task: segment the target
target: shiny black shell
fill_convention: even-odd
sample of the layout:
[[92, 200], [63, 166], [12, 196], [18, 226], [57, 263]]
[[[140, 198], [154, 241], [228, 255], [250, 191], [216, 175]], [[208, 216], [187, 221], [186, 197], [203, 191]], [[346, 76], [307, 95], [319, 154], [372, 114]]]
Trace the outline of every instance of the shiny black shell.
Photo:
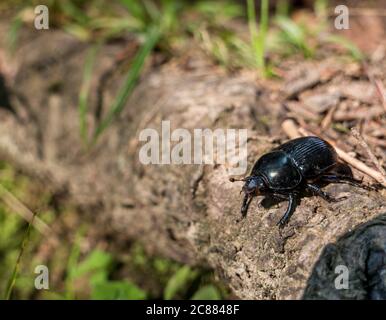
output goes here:
[[257, 160], [252, 170], [251, 176], [259, 175], [263, 177], [268, 187], [274, 190], [287, 190], [296, 188], [303, 180], [314, 179], [328, 171], [337, 164], [337, 154], [333, 147], [327, 142], [317, 137], [309, 136], [311, 137], [303, 137], [291, 140], [274, 149]]

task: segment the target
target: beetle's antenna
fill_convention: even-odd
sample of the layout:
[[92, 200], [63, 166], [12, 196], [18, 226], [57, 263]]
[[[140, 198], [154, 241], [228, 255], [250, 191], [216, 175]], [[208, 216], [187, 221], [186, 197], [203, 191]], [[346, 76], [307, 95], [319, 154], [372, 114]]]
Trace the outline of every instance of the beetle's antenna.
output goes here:
[[230, 182], [243, 181], [243, 182], [247, 181], [247, 178], [240, 179], [230, 178], [229, 180]]

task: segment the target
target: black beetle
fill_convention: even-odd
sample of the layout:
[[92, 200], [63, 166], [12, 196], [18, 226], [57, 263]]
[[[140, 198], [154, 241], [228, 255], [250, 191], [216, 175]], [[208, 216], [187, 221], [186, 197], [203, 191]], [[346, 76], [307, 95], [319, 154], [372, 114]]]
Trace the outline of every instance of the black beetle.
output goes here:
[[360, 181], [353, 178], [352, 172], [349, 166], [338, 161], [338, 157], [334, 148], [327, 142], [315, 136], [309, 136], [294, 139], [287, 142], [274, 149], [257, 160], [249, 176], [241, 180], [231, 178], [230, 181], [246, 181], [242, 189], [245, 195], [241, 209], [242, 218], [246, 216], [249, 205], [254, 196], [261, 195], [270, 195], [282, 199], [288, 200], [288, 207], [278, 224], [284, 226], [295, 209], [300, 192], [306, 191], [310, 192], [321, 197], [328, 202], [336, 202], [344, 199], [336, 199], [320, 189], [319, 183], [345, 183], [369, 190], [369, 187], [362, 185]]

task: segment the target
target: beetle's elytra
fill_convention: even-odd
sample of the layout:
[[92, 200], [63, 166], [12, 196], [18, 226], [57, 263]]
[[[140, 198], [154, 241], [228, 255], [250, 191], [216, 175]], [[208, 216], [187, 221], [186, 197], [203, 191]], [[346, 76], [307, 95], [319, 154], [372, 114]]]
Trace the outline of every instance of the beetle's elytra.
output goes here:
[[[292, 139], [260, 157], [256, 162], [249, 176], [239, 181], [245, 181], [242, 191], [244, 192], [244, 198], [241, 210], [242, 217], [246, 216], [250, 202], [256, 195], [269, 195], [288, 200], [288, 206], [283, 216], [277, 224], [284, 226], [296, 208], [297, 199], [303, 191], [308, 191], [320, 197], [329, 202], [335, 202], [342, 199], [336, 199], [320, 189], [319, 183], [344, 183], [367, 189], [369, 188], [361, 184], [361, 181], [354, 179], [351, 170], [349, 166], [338, 161], [338, 157], [334, 148], [327, 142], [315, 136]], [[231, 179], [232, 182], [237, 180]]]

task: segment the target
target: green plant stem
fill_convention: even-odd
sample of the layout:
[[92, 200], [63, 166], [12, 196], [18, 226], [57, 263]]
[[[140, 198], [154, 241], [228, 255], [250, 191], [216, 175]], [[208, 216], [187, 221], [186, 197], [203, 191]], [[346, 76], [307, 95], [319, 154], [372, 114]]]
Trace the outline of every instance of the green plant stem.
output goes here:
[[18, 14], [12, 21], [10, 27], [8, 34], [6, 38], [7, 40], [8, 48], [11, 54], [13, 54], [15, 51], [18, 40], [19, 34], [19, 32], [23, 24], [22, 20]]
[[259, 41], [257, 42], [258, 46], [257, 49], [258, 65], [263, 71], [265, 74], [265, 52], [266, 38], [268, 30], [268, 26], [269, 6], [269, 1], [267, 0], [261, 0], [261, 9], [260, 13], [259, 30]]
[[79, 113], [80, 129], [80, 133], [84, 143], [87, 145], [88, 140], [87, 120], [87, 116], [88, 106], [87, 102], [89, 94], [91, 84], [92, 74], [95, 58], [97, 52], [100, 45], [96, 45], [90, 49], [85, 61], [85, 65], [82, 84], [81, 89], [79, 95], [78, 109]]
[[247, 9], [248, 23], [251, 40], [251, 44], [252, 48], [256, 61], [257, 67], [261, 69], [265, 76], [266, 71], [265, 64], [265, 51], [266, 39], [268, 27], [269, 4], [268, 0], [261, 0], [260, 17], [259, 26], [259, 30], [257, 30], [256, 21], [255, 8], [255, 4], [254, 0], [247, 0]]
[[30, 233], [31, 227], [33, 224], [36, 214], [35, 212], [28, 224], [27, 229], [24, 235], [22, 243], [18, 257], [14, 268], [11, 276], [8, 283], [5, 295], [5, 300], [10, 300], [19, 272], [21, 259], [29, 240]]
[[146, 59], [151, 53], [153, 49], [159, 40], [160, 34], [160, 29], [154, 27], [149, 30], [145, 42], [141, 47], [136, 55], [133, 60], [131, 69], [130, 69], [123, 85], [119, 91], [117, 96], [111, 108], [106, 116], [101, 122], [96, 129], [94, 133], [92, 144], [95, 144], [98, 138], [117, 116], [121, 113], [125, 106], [127, 100], [134, 88], [143, 68], [144, 63]]
[[78, 263], [80, 255], [80, 244], [84, 234], [85, 230], [84, 226], [81, 226], [78, 231], [76, 235], [74, 243], [72, 247], [68, 258], [67, 269], [67, 275], [65, 281], [65, 298], [68, 300], [74, 300], [75, 298], [75, 293], [73, 287], [74, 272]]
[[258, 43], [257, 45], [258, 39], [258, 34], [256, 25], [255, 6], [254, 0], [247, 0], [247, 8], [248, 24], [250, 35], [252, 48], [255, 56], [257, 59], [258, 49]]

